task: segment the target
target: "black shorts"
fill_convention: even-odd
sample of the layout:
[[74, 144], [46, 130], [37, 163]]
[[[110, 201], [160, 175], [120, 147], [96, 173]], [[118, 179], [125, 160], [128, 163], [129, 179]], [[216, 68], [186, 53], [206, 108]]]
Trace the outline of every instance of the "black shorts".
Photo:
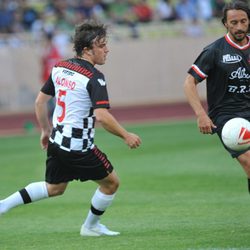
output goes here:
[[68, 152], [64, 150], [60, 149], [58, 145], [54, 143], [49, 143], [47, 152], [46, 169], [45, 178], [46, 182], [51, 184], [55, 184], [77, 180], [83, 181], [92, 180], [100, 180], [108, 176], [113, 170], [113, 166], [107, 158], [105, 154], [100, 151], [96, 146], [86, 152]]
[[212, 132], [217, 133], [222, 143], [226, 150], [230, 153], [233, 158], [236, 158], [242, 154], [249, 150], [249, 149], [244, 150], [240, 151], [235, 151], [230, 149], [223, 143], [221, 135], [224, 124], [229, 120], [233, 118], [239, 117], [247, 119], [249, 122], [250, 120], [250, 112], [240, 112], [242, 113], [233, 114], [235, 113], [229, 114], [225, 114], [217, 116], [217, 118], [213, 119], [214, 124], [218, 127]]

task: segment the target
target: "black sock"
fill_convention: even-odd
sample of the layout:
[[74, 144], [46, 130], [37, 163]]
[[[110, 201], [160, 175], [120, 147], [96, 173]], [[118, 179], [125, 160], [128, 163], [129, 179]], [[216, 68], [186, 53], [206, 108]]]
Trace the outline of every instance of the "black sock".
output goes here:
[[93, 205], [91, 205], [91, 212], [94, 214], [99, 216], [103, 214], [105, 211], [102, 211], [96, 209], [96, 207], [95, 209]]
[[248, 190], [250, 194], [250, 179], [248, 177]]
[[24, 202], [24, 204], [27, 204], [32, 202], [32, 201], [26, 189], [25, 188], [19, 191], [19, 192]]

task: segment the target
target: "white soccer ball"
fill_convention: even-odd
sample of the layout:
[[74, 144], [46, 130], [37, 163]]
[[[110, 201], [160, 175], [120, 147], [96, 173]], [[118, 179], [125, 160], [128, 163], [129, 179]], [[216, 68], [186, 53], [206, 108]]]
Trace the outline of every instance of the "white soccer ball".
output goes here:
[[247, 120], [243, 118], [234, 118], [227, 121], [222, 130], [222, 139], [225, 145], [229, 148], [233, 150], [238, 151], [244, 150], [248, 148], [250, 148], [250, 122]]

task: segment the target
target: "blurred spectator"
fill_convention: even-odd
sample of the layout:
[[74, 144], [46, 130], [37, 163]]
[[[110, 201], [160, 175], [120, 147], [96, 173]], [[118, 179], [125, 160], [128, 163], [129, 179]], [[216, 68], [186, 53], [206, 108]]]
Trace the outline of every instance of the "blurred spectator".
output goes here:
[[73, 6], [67, 5], [65, 0], [58, 0], [53, 2], [53, 4], [47, 5], [43, 12], [40, 13], [38, 18], [33, 24], [31, 30], [35, 40], [38, 41], [42, 39], [45, 33], [49, 34], [53, 34], [53, 42], [58, 49], [62, 57], [65, 56], [68, 43], [69, 43], [70, 37], [69, 31], [73, 30], [75, 25], [77, 22], [77, 18], [74, 12]]
[[212, 19], [213, 15], [212, 5], [211, 0], [198, 0], [197, 4], [198, 12], [199, 13], [198, 16], [201, 20], [208, 21], [210, 21]]
[[175, 8], [177, 16], [178, 19], [181, 20], [186, 21], [190, 21], [197, 18], [197, 10], [196, 1], [194, 0], [178, 0], [178, 1]]
[[[43, 48], [41, 52], [41, 81], [43, 85], [48, 79], [50, 75], [52, 69], [54, 65], [62, 59], [61, 55], [57, 47], [54, 42], [53, 37], [54, 39], [54, 34], [52, 33], [44, 33], [44, 43]], [[49, 103], [48, 102], [48, 107], [50, 118], [52, 118], [52, 115], [55, 105], [53, 97]]]
[[72, 8], [70, 4], [68, 4], [67, 0], [54, 0], [52, 6], [53, 10], [52, 12], [55, 16], [55, 22], [56, 28], [61, 30], [64, 31], [72, 30], [77, 22], [75, 15], [75, 11], [74, 8]]
[[32, 25], [38, 17], [38, 14], [35, 9], [30, 6], [27, 2], [27, 0], [21, 0], [21, 4], [22, 3], [20, 7], [19, 6], [22, 17], [22, 22], [24, 29], [29, 30], [30, 30]]
[[49, 78], [52, 67], [59, 61], [61, 60], [61, 55], [56, 45], [55, 44], [53, 39], [54, 37], [53, 33], [44, 33], [44, 43], [41, 55], [42, 77], [41, 76], [42, 82], [43, 83], [45, 83], [48, 79]]
[[12, 33], [17, 33], [26, 31], [25, 30], [25, 28], [23, 23], [23, 19], [22, 10], [21, 12], [19, 8], [18, 9], [14, 9], [13, 12], [12, 18], [13, 17], [12, 21], [12, 25], [11, 29]]
[[13, 20], [14, 20], [13, 15], [14, 11], [10, 9], [8, 4], [8, 0], [1, 0], [0, 3], [0, 32], [3, 33], [11, 33], [13, 32], [12, 28]]
[[[214, 17], [221, 18], [222, 13], [222, 9], [226, 1], [231, 0], [46, 0], [42, 1], [36, 0], [0, 0], [0, 33], [12, 34], [27, 32], [31, 31], [35, 42], [40, 40], [44, 31], [49, 32], [56, 32], [56, 40], [62, 44], [68, 41], [71, 32], [76, 24], [81, 22], [86, 19], [94, 19], [99, 20], [104, 23], [110, 23], [127, 26], [129, 30], [129, 35], [134, 38], [139, 37], [139, 28], [138, 23], [149, 23], [154, 20], [169, 21], [179, 20], [194, 24], [193, 21], [197, 19], [208, 21]], [[242, 0], [247, 2], [248, 0]]]
[[138, 38], [139, 36], [137, 28], [137, 19], [135, 14], [132, 9], [132, 4], [126, 0], [114, 0], [109, 6], [108, 12], [111, 22], [115, 24], [126, 25], [130, 28], [131, 34], [130, 36], [133, 38]]
[[157, 20], [164, 21], [171, 21], [176, 20], [176, 17], [174, 5], [172, 4], [171, 0], [158, 0], [156, 4], [155, 11], [155, 15]]
[[104, 10], [101, 4], [98, 3], [93, 0], [81, 0], [79, 4], [76, 9], [76, 11], [78, 15], [78, 19], [83, 20], [88, 19], [103, 20], [105, 17]]
[[95, 0], [95, 4], [93, 9], [94, 15], [95, 18], [101, 22], [103, 22], [103, 23], [108, 21], [107, 18], [107, 16], [108, 4], [104, 2], [101, 0]]
[[109, 16], [113, 22], [118, 24], [122, 24], [130, 22], [134, 22], [136, 19], [136, 18], [132, 11], [132, 6], [128, 1], [124, 0], [115, 0], [111, 3], [110, 3], [108, 11], [109, 12]]
[[147, 0], [137, 0], [133, 7], [133, 12], [134, 12], [137, 19], [137, 21], [145, 23], [148, 22], [152, 21], [153, 15], [153, 11], [152, 9], [147, 2]]

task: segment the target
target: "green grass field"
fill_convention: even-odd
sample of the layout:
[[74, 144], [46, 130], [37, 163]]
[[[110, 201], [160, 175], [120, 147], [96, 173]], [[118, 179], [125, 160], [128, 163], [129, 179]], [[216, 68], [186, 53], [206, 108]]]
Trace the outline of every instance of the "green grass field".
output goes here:
[[[0, 250], [7, 250], [58, 250], [76, 250], [80, 249], [93, 250], [99, 249], [106, 250], [153, 250], [157, 249], [170, 250], [227, 250], [250, 249], [250, 197], [247, 190], [247, 181], [243, 171], [221, 146], [217, 136], [201, 135], [197, 130], [195, 122], [188, 121], [184, 122], [167, 122], [147, 124], [130, 125], [125, 126], [131, 131], [139, 134], [143, 141], [142, 147], [136, 150], [131, 150], [119, 139], [98, 128], [96, 136], [96, 143], [108, 155], [120, 177], [121, 185], [113, 204], [103, 217], [102, 222], [111, 228], [122, 233], [117, 237], [84, 238], [79, 235], [80, 226], [88, 211], [91, 197], [96, 188], [95, 184], [91, 182], [82, 183], [78, 182], [72, 182], [63, 196], [40, 201], [36, 203], [19, 207], [0, 217]], [[31, 182], [43, 180], [45, 153], [40, 150], [38, 133], [24, 136], [0, 138], [0, 199], [22, 188]]]

